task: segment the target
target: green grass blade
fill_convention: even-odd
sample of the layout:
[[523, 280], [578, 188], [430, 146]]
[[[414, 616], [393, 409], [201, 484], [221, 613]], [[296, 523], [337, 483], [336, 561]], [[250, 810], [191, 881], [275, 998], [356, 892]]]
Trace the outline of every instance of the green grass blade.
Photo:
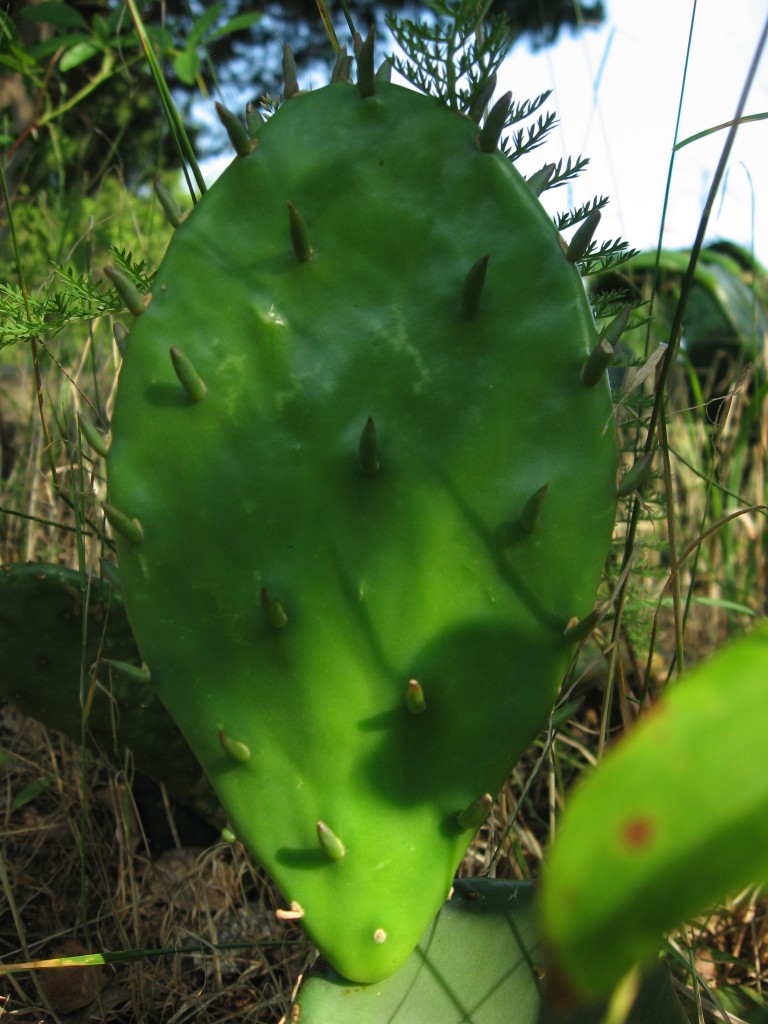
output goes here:
[[744, 124], [759, 121], [768, 118], [768, 112], [762, 112], [750, 115], [744, 115], [737, 120], [733, 119], [712, 127], [703, 130], [675, 144], [674, 149], [677, 151], [690, 144], [717, 132], [730, 128], [738, 124]]
[[134, 0], [126, 0], [128, 8], [152, 76], [163, 106], [167, 121], [180, 157], [193, 201], [197, 199], [186, 171], [191, 170], [201, 196], [206, 192], [206, 185], [201, 171], [196, 159], [193, 148], [158, 61], [137, 6]]
[[694, 669], [612, 753], [571, 799], [550, 857], [541, 896], [543, 925], [559, 969], [576, 992], [592, 996], [606, 994], [634, 962], [656, 952], [666, 931], [745, 885], [768, 879], [768, 690], [768, 626], [764, 623], [748, 636], [734, 642]]

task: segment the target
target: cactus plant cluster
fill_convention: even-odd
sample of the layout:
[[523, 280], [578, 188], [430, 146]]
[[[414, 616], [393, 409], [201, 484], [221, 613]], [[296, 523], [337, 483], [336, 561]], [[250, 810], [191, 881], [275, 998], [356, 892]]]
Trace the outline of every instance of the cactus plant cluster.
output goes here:
[[113, 274], [135, 318], [127, 340], [112, 423], [105, 513], [114, 531], [126, 608], [152, 683], [212, 781], [234, 831], [272, 876], [313, 941], [341, 975], [358, 983], [375, 983], [403, 965], [448, 894], [458, 864], [517, 759], [547, 721], [574, 646], [593, 626], [595, 596], [611, 535], [617, 494], [610, 397], [603, 373], [612, 345], [599, 337], [576, 264], [590, 247], [594, 215], [565, 243], [536, 197], [553, 167], [526, 182], [498, 145], [512, 105], [509, 94], [471, 116], [373, 74], [373, 40], [358, 47], [356, 84], [342, 53], [333, 82], [308, 93], [287, 82], [286, 100], [266, 122], [251, 115], [247, 129], [224, 113], [238, 156], [177, 230], [153, 284], [151, 301]]

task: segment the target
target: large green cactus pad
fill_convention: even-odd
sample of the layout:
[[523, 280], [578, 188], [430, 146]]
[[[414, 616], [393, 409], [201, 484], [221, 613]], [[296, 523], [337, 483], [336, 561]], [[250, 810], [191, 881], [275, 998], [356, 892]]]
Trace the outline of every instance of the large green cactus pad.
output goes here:
[[[615, 462], [607, 388], [582, 384], [581, 366], [596, 338], [581, 280], [534, 195], [503, 154], [482, 151], [476, 124], [424, 96], [382, 82], [368, 98], [347, 82], [291, 98], [260, 131], [252, 153], [238, 157], [179, 229], [157, 276], [153, 301], [131, 330], [119, 387], [107, 470], [127, 609], [155, 685], [210, 776], [237, 832], [303, 914], [308, 933], [343, 975], [364, 983], [388, 975], [404, 961], [445, 898], [458, 863], [487, 807], [482, 796], [496, 791], [548, 715], [571, 650], [563, 632], [571, 619], [591, 611], [611, 531], [615, 502]], [[525, 503], [546, 485], [538, 516]]]

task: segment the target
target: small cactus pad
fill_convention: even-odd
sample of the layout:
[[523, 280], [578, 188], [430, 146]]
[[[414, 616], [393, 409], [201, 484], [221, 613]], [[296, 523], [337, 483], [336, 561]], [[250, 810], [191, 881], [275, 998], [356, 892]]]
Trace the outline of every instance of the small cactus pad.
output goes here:
[[[601, 1024], [606, 1018], [606, 1004], [599, 1002], [565, 1013], [557, 998], [560, 994], [551, 982], [549, 963], [538, 927], [534, 885], [486, 878], [458, 879], [451, 896], [422, 937], [418, 947], [395, 976], [368, 986], [352, 986], [325, 964], [312, 971], [302, 986], [289, 1020], [298, 1024]], [[625, 1024], [686, 1024], [687, 1019], [673, 989], [668, 969], [662, 963], [642, 980], [636, 1000]]]
[[[371, 96], [345, 81], [292, 97], [258, 131], [250, 154], [238, 157], [178, 229], [156, 278], [155, 297], [131, 330], [114, 413], [108, 467], [110, 508], [142, 530], [115, 532], [127, 609], [152, 680], [213, 782], [235, 831], [304, 914], [306, 931], [340, 973], [370, 983], [397, 970], [441, 905], [471, 835], [457, 819], [482, 794], [494, 794], [547, 718], [571, 653], [564, 629], [593, 608], [614, 519], [616, 463], [607, 383], [584, 386], [581, 369], [597, 338], [578, 270], [566, 259], [555, 229], [528, 185], [475, 123], [425, 96], [376, 79]], [[501, 544], [499, 526], [517, 518], [545, 482], [546, 499], [530, 528]], [[192, 402], [168, 355], [178, 345], [205, 385], [205, 395]], [[333, 859], [318, 844], [318, 821], [343, 840], [344, 857]], [[222, 748], [219, 731], [247, 746], [251, 757], [239, 762]], [[423, 690], [425, 710], [416, 715], [406, 689], [413, 678]]]
[[[123, 759], [128, 751], [135, 768], [159, 782], [163, 782], [174, 797], [215, 822], [220, 816], [218, 805], [190, 749], [150, 685], [140, 680], [138, 652], [118, 590], [96, 577], [83, 577], [75, 570], [54, 564], [26, 563], [0, 568], [0, 696], [50, 728], [63, 732], [79, 744], [85, 705], [87, 738], [100, 752]], [[97, 682], [91, 692], [95, 669]]]

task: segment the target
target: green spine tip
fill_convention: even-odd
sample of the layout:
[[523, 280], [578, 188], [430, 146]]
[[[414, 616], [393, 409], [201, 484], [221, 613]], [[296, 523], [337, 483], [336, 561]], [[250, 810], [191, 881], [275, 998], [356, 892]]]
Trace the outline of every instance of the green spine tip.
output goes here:
[[169, 223], [175, 228], [179, 226], [184, 218], [184, 214], [180, 207], [168, 189], [159, 177], [156, 177], [154, 183], [155, 193], [162, 209]]
[[312, 254], [312, 249], [305, 220], [293, 203], [289, 202], [287, 204], [289, 216], [289, 221], [291, 240], [296, 259], [300, 262], [305, 262], [309, 260]]
[[249, 102], [246, 106], [246, 126], [248, 134], [253, 143], [260, 129], [264, 122], [264, 118], [256, 104]]
[[299, 88], [296, 62], [291, 47], [287, 44], [283, 47], [282, 58], [282, 69], [284, 85], [283, 90], [283, 95], [285, 100], [289, 100], [299, 93]]
[[177, 346], [171, 346], [169, 350], [173, 367], [177, 377], [192, 402], [199, 402], [205, 397], [207, 389], [205, 383], [198, 373], [187, 355]]
[[286, 627], [288, 623], [288, 617], [283, 607], [273, 596], [267, 587], [262, 587], [260, 593], [260, 599], [262, 608], [268, 625], [275, 629], [282, 629]]
[[351, 77], [351, 69], [353, 58], [348, 54], [346, 45], [342, 45], [336, 56], [330, 79], [331, 82], [344, 81], [349, 81]]
[[533, 192], [538, 197], [546, 189], [557, 167], [553, 162], [545, 165], [525, 180]]
[[144, 313], [151, 297], [142, 295], [132, 280], [120, 269], [111, 265], [104, 267], [104, 272], [114, 286], [126, 307], [133, 316], [137, 317]]
[[117, 565], [105, 557], [100, 557], [99, 562], [102, 579], [106, 581], [113, 589], [119, 591], [121, 587]]
[[376, 81], [391, 82], [392, 62], [388, 56], [380, 65], [375, 74]]
[[116, 321], [113, 325], [113, 335], [119, 352], [122, 358], [126, 353], [128, 335], [128, 331], [122, 323]]
[[589, 354], [582, 368], [581, 377], [585, 386], [593, 387], [602, 379], [614, 355], [613, 345], [603, 336]]
[[138, 519], [129, 517], [116, 507], [108, 503], [104, 502], [102, 506], [106, 518], [114, 530], [130, 543], [136, 545], [140, 543], [143, 539], [143, 528]]
[[218, 738], [221, 746], [226, 755], [234, 761], [241, 764], [249, 763], [251, 757], [251, 752], [249, 746], [244, 742], [234, 739], [226, 734], [222, 728], [218, 728]]
[[423, 713], [426, 709], [426, 703], [423, 689], [420, 683], [415, 679], [410, 679], [407, 685], [406, 694], [406, 705], [408, 710], [411, 714], [418, 715]]
[[576, 263], [584, 257], [590, 245], [601, 218], [601, 213], [599, 209], [594, 209], [586, 218], [574, 234], [566, 250], [567, 259], [572, 263]]
[[78, 421], [81, 433], [95, 452], [102, 457], [107, 457], [109, 448], [107, 440], [87, 418], [81, 414], [78, 414]]
[[237, 837], [234, 831], [230, 827], [226, 826], [220, 830], [220, 839], [224, 842], [230, 845], [237, 843]]
[[564, 641], [570, 644], [578, 643], [586, 639], [592, 632], [596, 626], [600, 617], [600, 613], [598, 609], [593, 609], [588, 615], [581, 619], [573, 618], [568, 624], [563, 634]]
[[621, 335], [625, 330], [628, 324], [631, 312], [631, 305], [625, 304], [616, 316], [606, 327], [603, 331], [601, 336], [613, 346], [617, 344]]
[[316, 826], [319, 843], [321, 848], [328, 858], [335, 861], [341, 860], [346, 855], [346, 848], [339, 838], [324, 821], [318, 821]]
[[489, 256], [485, 255], [475, 262], [467, 274], [462, 287], [460, 306], [461, 313], [464, 318], [469, 320], [474, 319], [478, 312], [485, 282]]
[[359, 93], [362, 99], [372, 97], [375, 93], [374, 52], [375, 33], [372, 27], [365, 39], [356, 51], [357, 73], [357, 84]]
[[475, 831], [481, 826], [488, 816], [493, 805], [493, 797], [488, 792], [478, 797], [466, 808], [457, 814], [456, 819], [459, 828], [462, 832], [467, 831]]
[[362, 474], [369, 477], [376, 475], [380, 467], [376, 427], [372, 416], [369, 416], [362, 431], [358, 448], [358, 463]]
[[151, 681], [151, 674], [145, 663], [139, 666], [120, 660], [114, 659], [102, 658], [101, 662], [109, 666], [129, 679], [143, 685], [148, 685]]
[[255, 141], [250, 139], [243, 124], [237, 116], [220, 103], [216, 101], [215, 108], [218, 116], [226, 131], [232, 145], [238, 156], [246, 156], [252, 152], [255, 146]]
[[617, 489], [617, 496], [620, 498], [625, 497], [642, 488], [649, 476], [653, 460], [653, 452], [646, 452], [636, 460], [634, 464], [623, 476], [619, 482]]
[[549, 484], [544, 484], [533, 493], [527, 500], [523, 508], [519, 518], [519, 525], [526, 533], [530, 534], [534, 532], [538, 524], [541, 511], [548, 489]]
[[491, 100], [497, 84], [497, 76], [494, 71], [486, 81], [483, 87], [472, 100], [466, 113], [472, 121], [479, 125], [487, 106]]
[[482, 152], [491, 153], [496, 151], [503, 131], [505, 127], [512, 98], [511, 91], [506, 93], [493, 105], [477, 138], [479, 148]]

